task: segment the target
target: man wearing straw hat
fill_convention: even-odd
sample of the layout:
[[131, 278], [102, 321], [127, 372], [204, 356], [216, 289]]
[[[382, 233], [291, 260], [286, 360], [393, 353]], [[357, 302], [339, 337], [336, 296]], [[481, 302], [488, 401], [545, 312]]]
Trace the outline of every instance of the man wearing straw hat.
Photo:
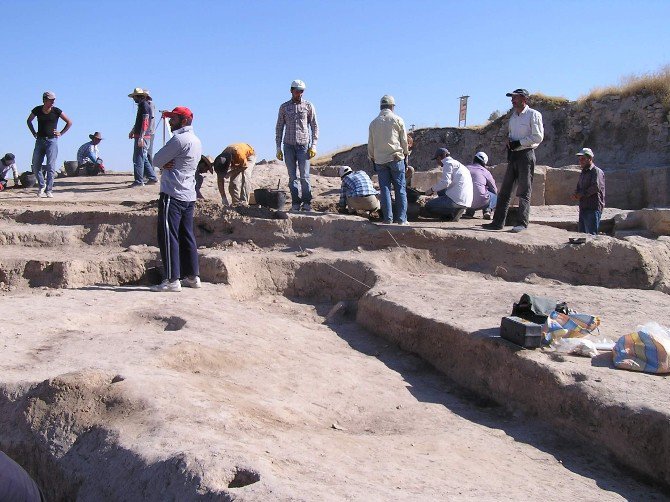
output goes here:
[[134, 100], [138, 107], [135, 123], [129, 134], [129, 138], [134, 140], [133, 156], [134, 174], [134, 181], [129, 187], [139, 187], [145, 185], [145, 177], [149, 184], [157, 183], [156, 175], [153, 167], [149, 159], [148, 151], [151, 144], [151, 139], [152, 131], [151, 126], [152, 116], [151, 105], [147, 91], [137, 87], [128, 96]]
[[99, 131], [89, 135], [90, 141], [85, 143], [79, 147], [77, 154], [78, 168], [85, 170], [88, 175], [96, 175], [104, 172], [103, 162], [99, 155], [99, 150], [98, 145], [103, 138]]

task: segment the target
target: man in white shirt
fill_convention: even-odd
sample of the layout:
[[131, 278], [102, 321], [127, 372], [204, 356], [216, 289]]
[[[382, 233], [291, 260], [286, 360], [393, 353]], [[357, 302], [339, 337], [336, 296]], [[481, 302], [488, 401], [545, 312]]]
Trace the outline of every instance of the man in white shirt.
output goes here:
[[471, 175], [466, 166], [451, 157], [448, 148], [438, 148], [433, 159], [441, 165], [443, 170], [441, 179], [426, 191], [426, 195], [437, 194], [437, 197], [427, 201], [425, 208], [429, 213], [439, 216], [449, 221], [458, 221], [466, 208], [472, 204], [473, 196], [473, 187]]
[[[407, 135], [403, 119], [394, 113], [395, 102], [393, 97], [385, 94], [380, 101], [380, 113], [370, 124], [369, 128], [368, 151], [368, 156], [373, 163], [378, 176], [381, 193], [380, 197], [384, 223], [390, 224], [394, 221], [402, 225], [407, 225], [407, 204], [405, 170], [405, 159], [409, 154]], [[391, 203], [391, 187], [393, 187], [395, 195], [395, 208]]]
[[0, 160], [0, 192], [6, 188], [9, 175], [10, 171], [13, 176], [14, 186], [18, 188], [19, 182], [19, 177], [18, 170], [15, 164], [15, 158], [14, 154], [10, 153], [6, 153]]
[[529, 94], [526, 89], [518, 89], [505, 95], [512, 98], [513, 112], [509, 120], [507, 149], [508, 153], [508, 167], [498, 197], [496, 208], [492, 222], [481, 227], [491, 230], [501, 230], [504, 226], [509, 206], [514, 190], [517, 185], [516, 194], [519, 198], [519, 213], [517, 225], [513, 227], [512, 232], [520, 232], [525, 230], [529, 223], [531, 191], [536, 158], [534, 151], [544, 138], [543, 122], [541, 113], [531, 108], [527, 104]]

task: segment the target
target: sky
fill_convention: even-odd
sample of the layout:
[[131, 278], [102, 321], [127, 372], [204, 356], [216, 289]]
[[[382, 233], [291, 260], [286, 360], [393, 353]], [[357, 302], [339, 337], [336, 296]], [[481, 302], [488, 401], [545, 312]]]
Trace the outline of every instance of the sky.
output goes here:
[[[397, 112], [410, 127], [458, 126], [458, 96], [469, 95], [468, 125], [484, 124], [492, 111], [511, 108], [505, 93], [521, 86], [535, 92], [576, 99], [595, 87], [618, 84], [623, 76], [653, 72], [670, 63], [670, 0], [549, 1], [353, 0], [323, 1], [285, 0], [75, 1], [0, 0], [4, 32], [0, 49], [4, 77], [0, 80], [3, 126], [0, 153], [14, 152], [20, 172], [29, 169], [34, 142], [25, 122], [46, 89], [57, 93], [56, 105], [74, 122], [71, 130], [59, 140], [59, 162], [76, 159], [76, 150], [96, 130], [105, 137], [99, 148], [108, 170], [132, 171], [132, 143], [128, 138], [137, 107], [127, 95], [137, 86], [150, 89], [158, 110], [187, 105], [194, 113], [194, 130], [202, 141], [204, 153], [215, 156], [231, 143], [246, 142], [255, 147], [259, 158], [274, 158], [277, 109], [289, 96], [290, 81], [301, 78], [308, 85], [303, 98], [315, 104], [320, 130], [318, 154], [367, 142], [368, 123], [378, 114], [381, 95], [394, 95]], [[156, 146], [163, 145], [159, 129]]]

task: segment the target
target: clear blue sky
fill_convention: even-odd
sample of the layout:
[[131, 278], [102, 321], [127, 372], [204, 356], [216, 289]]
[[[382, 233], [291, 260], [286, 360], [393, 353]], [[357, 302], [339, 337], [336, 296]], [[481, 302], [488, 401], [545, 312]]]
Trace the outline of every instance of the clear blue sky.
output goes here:
[[194, 126], [206, 153], [216, 155], [229, 143], [243, 141], [254, 145], [260, 158], [274, 157], [274, 130], [278, 106], [289, 97], [290, 81], [298, 77], [307, 83], [305, 98], [315, 103], [320, 126], [319, 154], [344, 146], [367, 142], [367, 124], [378, 112], [378, 98], [387, 93], [396, 96], [397, 110], [409, 126], [457, 126], [459, 95], [470, 94], [468, 125], [483, 123], [492, 111], [510, 108], [505, 92], [517, 88], [575, 99], [594, 87], [618, 83], [623, 75], [653, 71], [670, 62], [670, 1], [559, 1], [369, 1], [200, 1], [68, 1], [0, 0], [2, 19], [2, 110], [3, 128], [1, 152], [15, 152], [20, 170], [28, 170], [34, 141], [24, 123], [31, 109], [40, 103], [43, 90], [54, 90], [58, 105], [75, 123], [59, 143], [59, 162], [74, 159], [77, 147], [94, 131], [103, 132], [102, 155], [110, 169], [131, 171], [131, 141], [126, 138], [135, 116], [135, 105], [127, 95], [136, 86], [149, 88], [159, 109], [188, 105], [195, 114]]

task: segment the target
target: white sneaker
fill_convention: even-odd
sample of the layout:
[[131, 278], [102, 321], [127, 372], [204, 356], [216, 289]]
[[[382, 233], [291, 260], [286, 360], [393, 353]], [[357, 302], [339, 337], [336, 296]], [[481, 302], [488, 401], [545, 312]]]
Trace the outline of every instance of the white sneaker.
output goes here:
[[151, 286], [150, 290], [154, 292], [180, 292], [182, 288], [179, 280], [175, 280], [174, 282], [171, 282], [166, 279], [162, 283], [157, 285]]
[[517, 225], [519, 226], [514, 226], [511, 231], [511, 232], [516, 233], [522, 232], [526, 230], [526, 227], [522, 225]]
[[199, 277], [197, 276], [192, 277], [194, 278], [186, 277], [180, 281], [182, 285], [182, 286], [190, 288], [201, 288], [201, 282]]
[[46, 192], [46, 197], [49, 198], [53, 198], [53, 193], [51, 191], [47, 191], [49, 192]]
[[37, 196], [40, 197], [44, 197], [45, 195], [45, 189], [43, 188], [39, 188], [38, 193], [37, 191]]

